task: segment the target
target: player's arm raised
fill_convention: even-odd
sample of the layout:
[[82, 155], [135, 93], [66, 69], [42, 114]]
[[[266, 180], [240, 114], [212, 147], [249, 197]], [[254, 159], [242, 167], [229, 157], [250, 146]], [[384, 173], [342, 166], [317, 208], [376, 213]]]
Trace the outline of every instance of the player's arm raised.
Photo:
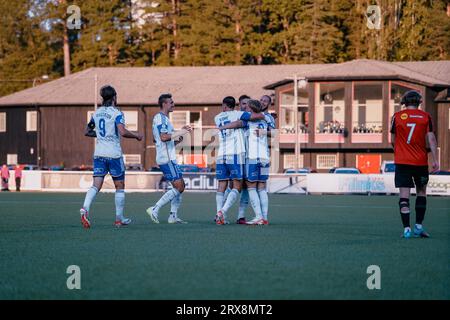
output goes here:
[[143, 135], [139, 133], [134, 133], [125, 128], [125, 125], [121, 123], [117, 124], [117, 127], [120, 135], [125, 138], [130, 138], [135, 139], [139, 141], [141, 141], [143, 137]]

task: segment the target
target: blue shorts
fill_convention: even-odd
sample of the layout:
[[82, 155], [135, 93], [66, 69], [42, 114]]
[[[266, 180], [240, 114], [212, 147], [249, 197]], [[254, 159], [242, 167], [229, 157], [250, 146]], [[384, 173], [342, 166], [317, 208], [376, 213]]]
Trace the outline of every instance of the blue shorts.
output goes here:
[[243, 178], [244, 165], [235, 163], [236, 164], [218, 163], [216, 165], [216, 179], [219, 180], [242, 180]]
[[159, 165], [159, 166], [163, 173], [164, 177], [167, 181], [175, 181], [183, 178], [182, 173], [178, 165], [175, 161], [171, 161], [170, 163], [164, 164]]
[[94, 166], [93, 177], [105, 177], [109, 172], [114, 181], [123, 181], [125, 178], [125, 167], [122, 156], [121, 158], [119, 158], [94, 157]]
[[255, 182], [259, 181], [264, 182], [268, 180], [269, 176], [270, 164], [268, 163], [247, 163], [246, 166], [246, 180], [251, 182]]

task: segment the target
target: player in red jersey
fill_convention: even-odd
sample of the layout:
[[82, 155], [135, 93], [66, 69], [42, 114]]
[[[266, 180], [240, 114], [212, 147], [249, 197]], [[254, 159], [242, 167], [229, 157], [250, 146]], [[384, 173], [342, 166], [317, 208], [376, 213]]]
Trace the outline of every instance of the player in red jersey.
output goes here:
[[394, 160], [396, 166], [395, 173], [395, 186], [400, 189], [400, 197], [399, 204], [402, 221], [404, 227], [403, 238], [411, 238], [410, 217], [410, 207], [409, 202], [410, 188], [416, 187], [416, 201], [415, 205], [416, 217], [416, 223], [414, 227], [414, 237], [429, 237], [429, 234], [423, 229], [422, 223], [424, 219], [426, 208], [426, 187], [429, 179], [428, 164], [428, 157], [427, 142], [431, 150], [432, 156], [432, 167], [434, 172], [439, 169], [436, 138], [433, 132], [432, 120], [428, 113], [418, 109], [419, 106], [422, 102], [422, 97], [417, 91], [409, 91], [402, 97], [401, 104], [406, 106], [406, 109], [397, 112], [393, 115], [391, 126], [392, 144], [394, 148]]

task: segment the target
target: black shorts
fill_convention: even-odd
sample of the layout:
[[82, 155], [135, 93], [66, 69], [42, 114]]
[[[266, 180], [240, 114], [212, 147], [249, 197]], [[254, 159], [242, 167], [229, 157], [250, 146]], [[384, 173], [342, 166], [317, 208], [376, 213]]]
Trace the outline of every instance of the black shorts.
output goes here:
[[428, 184], [429, 178], [428, 166], [420, 166], [400, 164], [395, 164], [395, 188], [412, 188], [416, 187], [420, 188], [425, 186]]

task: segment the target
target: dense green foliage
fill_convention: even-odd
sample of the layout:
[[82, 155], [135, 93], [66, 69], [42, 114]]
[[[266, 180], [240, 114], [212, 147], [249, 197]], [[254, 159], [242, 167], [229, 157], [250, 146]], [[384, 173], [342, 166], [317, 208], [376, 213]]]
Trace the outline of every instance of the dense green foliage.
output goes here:
[[[64, 75], [64, 63], [63, 40], [66, 33], [70, 50], [70, 68], [73, 73], [93, 66], [158, 66], [181, 65], [193, 66], [208, 65], [306, 63], [326, 63], [341, 62], [359, 58], [366, 58], [396, 61], [450, 59], [450, 18], [447, 14], [447, 0], [439, 0], [267, 0], [85, 0], [81, 1], [57, 0], [0, 0], [0, 96], [40, 83], [43, 75], [49, 75], [51, 80]], [[64, 26], [68, 18], [67, 9], [70, 4], [78, 4], [81, 14], [81, 30], [68, 30]], [[368, 29], [366, 14], [368, 6], [376, 3], [381, 8], [381, 29]]]

